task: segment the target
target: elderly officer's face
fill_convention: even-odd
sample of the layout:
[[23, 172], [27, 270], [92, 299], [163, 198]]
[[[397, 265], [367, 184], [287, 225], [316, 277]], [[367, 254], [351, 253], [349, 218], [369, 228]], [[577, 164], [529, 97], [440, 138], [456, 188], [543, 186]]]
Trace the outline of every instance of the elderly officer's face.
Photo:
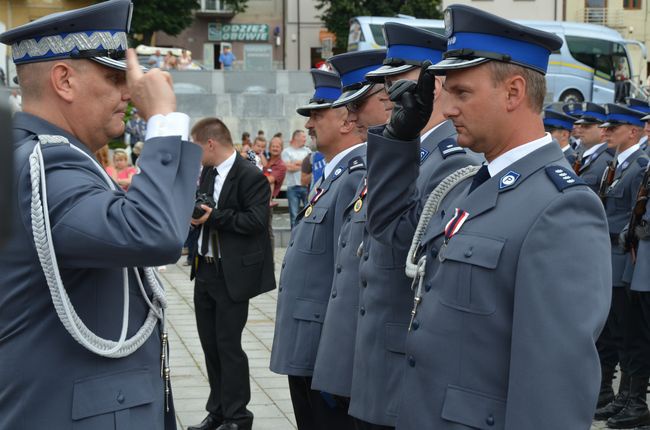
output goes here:
[[456, 70], [447, 71], [444, 87], [448, 93], [443, 112], [445, 117], [452, 120], [458, 133], [457, 141], [460, 146], [469, 148], [476, 152], [488, 154], [492, 152], [490, 142], [494, 141], [505, 113], [505, 102], [507, 94], [501, 85], [494, 85], [490, 69], [487, 64]]
[[78, 114], [79, 126], [76, 133], [81, 140], [88, 145], [97, 145], [102, 146], [124, 133], [124, 116], [130, 96], [127, 89], [125, 72], [100, 65], [90, 60], [78, 60], [85, 62], [79, 67], [74, 67], [80, 82], [79, 91], [75, 96], [74, 104], [75, 110]]
[[305, 125], [311, 138], [316, 144], [318, 150], [327, 152], [327, 148], [334, 146], [341, 137], [341, 128], [347, 120], [349, 122], [349, 115], [344, 107], [333, 109], [318, 109], [310, 111], [310, 116]]

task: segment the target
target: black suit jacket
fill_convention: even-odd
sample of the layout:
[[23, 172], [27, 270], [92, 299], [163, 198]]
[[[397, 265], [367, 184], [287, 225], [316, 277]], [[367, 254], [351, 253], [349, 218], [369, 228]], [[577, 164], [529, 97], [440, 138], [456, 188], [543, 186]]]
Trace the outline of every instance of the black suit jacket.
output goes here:
[[[233, 301], [244, 301], [275, 288], [274, 264], [269, 232], [269, 213], [270, 187], [267, 179], [258, 168], [237, 154], [235, 161], [224, 182], [217, 205], [206, 222], [209, 227], [217, 230], [222, 266], [228, 292]], [[191, 277], [193, 280], [197, 264], [194, 258], [195, 263], [192, 267]], [[204, 169], [200, 177], [202, 183], [208, 169]], [[196, 253], [197, 243], [192, 250]]]

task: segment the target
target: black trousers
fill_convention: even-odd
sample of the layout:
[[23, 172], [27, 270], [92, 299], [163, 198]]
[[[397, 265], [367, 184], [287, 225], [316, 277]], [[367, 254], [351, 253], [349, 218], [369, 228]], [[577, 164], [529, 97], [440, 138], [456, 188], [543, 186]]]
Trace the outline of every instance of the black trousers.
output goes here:
[[312, 377], [289, 376], [289, 386], [292, 403], [296, 419], [298, 430], [353, 430], [355, 429], [352, 417], [348, 415], [349, 399], [320, 392], [311, 389]]
[[629, 355], [629, 373], [633, 376], [641, 377], [645, 378], [650, 377], [650, 334], [648, 330], [648, 319], [650, 316], [650, 293], [631, 291], [628, 292], [629, 302], [629, 322], [625, 332], [624, 343]]
[[629, 352], [625, 346], [624, 339], [626, 328], [630, 326], [629, 317], [630, 304], [628, 295], [625, 288], [618, 287], [612, 289], [612, 299], [609, 314], [604, 328], [596, 344], [600, 359], [601, 367], [614, 369], [618, 363], [622, 372], [629, 372]]
[[354, 419], [355, 430], [393, 430], [396, 428], [375, 424], [369, 423], [365, 421], [356, 418], [352, 418]]
[[220, 260], [215, 263], [208, 263], [200, 257], [195, 282], [194, 299], [197, 327], [202, 348], [204, 352], [210, 388], [210, 393], [206, 406], [207, 411], [220, 421], [237, 423], [241, 429], [250, 429], [252, 425], [253, 415], [246, 407], [250, 400], [250, 392], [248, 359], [241, 345], [242, 333], [248, 317], [248, 302], [235, 302], [230, 298], [226, 286]]

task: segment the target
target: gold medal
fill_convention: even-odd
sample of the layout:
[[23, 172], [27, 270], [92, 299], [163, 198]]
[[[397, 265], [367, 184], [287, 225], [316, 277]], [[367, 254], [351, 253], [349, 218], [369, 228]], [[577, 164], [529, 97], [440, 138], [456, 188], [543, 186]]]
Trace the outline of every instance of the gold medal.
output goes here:
[[313, 210], [313, 209], [312, 205], [309, 205], [305, 211], [305, 217], [309, 217], [311, 214]]
[[354, 206], [354, 210], [355, 212], [359, 212], [361, 209], [363, 205], [363, 201], [360, 197], [355, 203]]

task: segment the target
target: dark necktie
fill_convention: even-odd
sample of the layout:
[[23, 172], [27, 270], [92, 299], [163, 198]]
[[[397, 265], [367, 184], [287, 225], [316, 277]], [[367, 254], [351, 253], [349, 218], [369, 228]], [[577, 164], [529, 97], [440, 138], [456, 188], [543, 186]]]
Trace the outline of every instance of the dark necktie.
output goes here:
[[[214, 192], [216, 175], [217, 177], [218, 173], [217, 168], [210, 168], [206, 174], [204, 181], [204, 187], [201, 187], [203, 192], [209, 196], [213, 196]], [[208, 248], [210, 233], [210, 229], [204, 222], [203, 227], [201, 247], [201, 255], [205, 256], [208, 253], [209, 247]]]
[[469, 190], [468, 194], [473, 193], [471, 192], [490, 178], [489, 171], [487, 165], [483, 165], [474, 176]]

